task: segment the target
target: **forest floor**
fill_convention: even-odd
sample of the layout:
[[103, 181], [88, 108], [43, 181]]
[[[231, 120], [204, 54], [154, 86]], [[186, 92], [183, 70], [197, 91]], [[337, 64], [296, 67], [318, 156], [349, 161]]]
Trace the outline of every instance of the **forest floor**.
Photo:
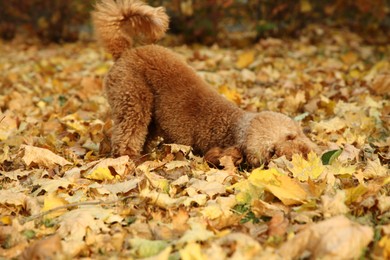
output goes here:
[[229, 100], [244, 109], [252, 111], [270, 110], [285, 113], [301, 123], [311, 139], [324, 149], [324, 154], [310, 154], [307, 160], [296, 154], [291, 161], [274, 157], [268, 166], [255, 169], [234, 166], [229, 157], [223, 160], [224, 169], [210, 168], [201, 156], [193, 154], [189, 146], [158, 143], [142, 164], [137, 166], [127, 157], [109, 158], [111, 124], [108, 105], [102, 88], [102, 80], [113, 62], [95, 42], [45, 46], [0, 42], [0, 257], [28, 259], [35, 257], [53, 257], [65, 259], [88, 257], [92, 258], [207, 259], [285, 259], [303, 257], [342, 259], [356, 258], [385, 259], [390, 257], [390, 149], [389, 127], [390, 123], [390, 45], [370, 45], [353, 33], [318, 27], [307, 31], [297, 39], [284, 40], [269, 38], [245, 49], [226, 49], [215, 46], [180, 46], [171, 48], [183, 56], [199, 75]]

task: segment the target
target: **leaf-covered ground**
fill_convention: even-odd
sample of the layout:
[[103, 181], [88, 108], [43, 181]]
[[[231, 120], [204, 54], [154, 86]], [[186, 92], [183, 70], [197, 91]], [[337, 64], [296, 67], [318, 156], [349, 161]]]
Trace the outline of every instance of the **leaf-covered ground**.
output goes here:
[[389, 138], [390, 46], [370, 46], [353, 33], [313, 26], [296, 40], [265, 39], [249, 48], [237, 50], [198, 46], [171, 48], [185, 57], [201, 76], [227, 98], [241, 107], [250, 111], [270, 110], [283, 112], [301, 122], [311, 139], [323, 148], [324, 155], [310, 154], [307, 160], [297, 155], [291, 161], [275, 157], [267, 167], [250, 170], [243, 165], [235, 169], [230, 157], [222, 159], [223, 169], [210, 168], [199, 155], [194, 155], [188, 146], [157, 144], [137, 167], [127, 157], [109, 158], [110, 119], [109, 109], [102, 90], [102, 78], [113, 63], [97, 44], [74, 44], [46, 46], [0, 43], [0, 257], [30, 259], [34, 257], [78, 258], [85, 257], [97, 258], [204, 259], [280, 259], [299, 258], [344, 259], [355, 258], [382, 259], [390, 257], [390, 207]]

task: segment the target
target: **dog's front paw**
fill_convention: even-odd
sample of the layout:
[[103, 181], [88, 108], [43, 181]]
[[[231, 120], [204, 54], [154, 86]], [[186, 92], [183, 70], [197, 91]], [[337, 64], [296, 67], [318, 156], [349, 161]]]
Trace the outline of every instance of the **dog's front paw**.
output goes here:
[[128, 155], [131, 159], [135, 158], [139, 158], [141, 156], [140, 153], [135, 151], [135, 150], [130, 148], [122, 147], [119, 145], [112, 145], [111, 155], [114, 157], [118, 157]]
[[249, 165], [253, 167], [259, 167], [262, 165], [266, 165], [275, 154], [275, 147], [273, 146], [268, 147], [264, 146], [255, 150], [247, 151], [246, 158], [246, 160]]
[[241, 152], [238, 148], [233, 146], [233, 147], [224, 148], [216, 147], [212, 148], [206, 153], [204, 157], [206, 161], [207, 162], [211, 165], [217, 167], [221, 167], [221, 164], [220, 159], [224, 157], [225, 156], [230, 156], [234, 165], [236, 166], [240, 164], [243, 160], [243, 157]]

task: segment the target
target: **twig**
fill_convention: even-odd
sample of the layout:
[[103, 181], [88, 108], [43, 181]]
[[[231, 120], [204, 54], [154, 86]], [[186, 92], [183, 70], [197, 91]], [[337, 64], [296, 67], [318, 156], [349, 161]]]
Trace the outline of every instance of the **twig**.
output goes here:
[[138, 197], [135, 195], [130, 195], [114, 200], [105, 202], [100, 200], [96, 201], [92, 201], [80, 202], [68, 204], [61, 206], [56, 207], [38, 214], [27, 217], [23, 220], [20, 222], [23, 224], [36, 219], [44, 216], [51, 213], [59, 210], [66, 209], [74, 207], [90, 205], [99, 205], [99, 204], [103, 205], [114, 204], [120, 201], [121, 201], [125, 200], [129, 198], [133, 198]]

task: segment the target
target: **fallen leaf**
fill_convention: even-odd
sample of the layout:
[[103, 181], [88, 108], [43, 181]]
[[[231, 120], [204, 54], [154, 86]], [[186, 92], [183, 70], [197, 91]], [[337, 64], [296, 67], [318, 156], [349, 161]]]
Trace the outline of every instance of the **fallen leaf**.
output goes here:
[[292, 165], [293, 166], [287, 168], [292, 172], [293, 176], [301, 181], [306, 181], [310, 179], [313, 180], [317, 179], [324, 171], [326, 168], [322, 165], [321, 158], [317, 156], [314, 152], [310, 152], [308, 155], [308, 159], [306, 161], [301, 154], [293, 154], [291, 163]]
[[373, 80], [372, 84], [370, 85], [371, 89], [373, 89], [376, 94], [382, 95], [390, 92], [390, 74], [379, 74], [381, 75], [377, 75]]
[[383, 236], [380, 240], [378, 244], [378, 245], [382, 250], [382, 255], [383, 259], [389, 259], [390, 257], [390, 236], [386, 235], [388, 236]]
[[329, 218], [335, 216], [345, 214], [349, 212], [349, 208], [347, 207], [345, 203], [346, 199], [346, 195], [345, 191], [339, 190], [337, 190], [335, 195], [325, 195], [321, 196], [321, 199], [322, 203], [321, 208], [325, 218]]
[[238, 105], [241, 103], [241, 97], [239, 93], [235, 90], [231, 88], [226, 85], [222, 85], [218, 87], [218, 92], [222, 95], [228, 100]]
[[184, 234], [178, 241], [178, 245], [183, 245], [187, 243], [191, 243], [198, 242], [206, 241], [214, 236], [213, 232], [210, 231], [206, 229], [206, 226], [201, 222], [197, 222], [193, 221], [189, 223], [190, 227], [190, 229], [186, 232]]
[[257, 169], [253, 170], [251, 174], [248, 179], [253, 185], [257, 186], [264, 187], [282, 201], [286, 205], [302, 204], [307, 198], [307, 194], [304, 189], [300, 186], [298, 182], [291, 178], [278, 172], [275, 168], [271, 168], [273, 169], [265, 170]]
[[236, 67], [239, 69], [242, 69], [247, 67], [251, 64], [253, 63], [255, 56], [255, 51], [251, 50], [249, 51], [244, 52], [238, 56], [238, 59], [236, 63]]
[[[42, 212], [44, 212], [52, 209], [58, 207], [66, 205], [67, 203], [64, 199], [57, 196], [53, 193], [50, 193], [44, 197], [44, 204], [42, 210]], [[66, 209], [61, 209], [63, 210], [58, 210], [44, 216], [47, 218], [54, 218], [59, 216], [63, 214], [68, 210]]]
[[370, 179], [378, 177], [384, 177], [390, 175], [390, 171], [389, 168], [382, 165], [378, 158], [374, 160], [369, 160], [367, 161], [367, 165], [364, 171], [363, 170], [363, 175], [365, 178], [366, 179]]
[[332, 164], [334, 160], [338, 158], [343, 151], [342, 149], [339, 149], [335, 150], [331, 150], [324, 153], [321, 157], [322, 162], [324, 165], [328, 165]]
[[371, 241], [374, 233], [371, 227], [361, 225], [351, 221], [342, 215], [340, 216], [336, 216], [318, 223], [310, 225], [301, 231], [294, 237], [281, 246], [278, 251], [281, 257], [290, 259], [293, 258], [299, 258], [305, 251], [310, 253], [310, 257], [314, 259], [351, 259], [358, 258], [363, 250]]
[[200, 245], [196, 243], [192, 242], [190, 243], [188, 243], [183, 249], [179, 250], [180, 255], [181, 259], [186, 260], [205, 260], [206, 258], [202, 253]]
[[107, 158], [100, 161], [90, 170], [83, 174], [83, 176], [89, 179], [98, 180], [113, 180], [114, 178], [118, 179], [125, 176], [129, 169], [134, 169], [134, 165], [129, 162], [129, 156], [122, 156], [117, 158]]
[[64, 166], [65, 165], [69, 165], [73, 164], [62, 157], [57, 155], [51, 151], [47, 149], [32, 146], [28, 145], [22, 145], [22, 148], [24, 152], [24, 154], [22, 158], [26, 165], [28, 166], [32, 163], [39, 165], [41, 165], [48, 168], [54, 167], [56, 165]]
[[223, 194], [227, 191], [226, 190], [225, 186], [218, 182], [203, 181], [201, 180], [192, 179], [191, 181], [190, 179], [190, 186], [199, 192], [206, 194], [211, 198], [212, 198], [217, 194]]
[[131, 250], [132, 255], [133, 255], [138, 258], [144, 258], [154, 256], [158, 254], [168, 247], [168, 243], [166, 241], [160, 240], [154, 240], [154, 241], [138, 238], [134, 238], [129, 240], [129, 243], [132, 249]]
[[61, 239], [59, 235], [53, 235], [46, 238], [37, 241], [24, 250], [23, 254], [19, 258], [24, 260], [36, 259], [53, 259], [62, 256], [63, 250], [62, 252], [62, 248]]
[[11, 112], [8, 111], [4, 113], [0, 113], [0, 141], [3, 141], [10, 137], [17, 129], [17, 121], [15, 117]]
[[271, 236], [283, 236], [287, 231], [287, 230], [289, 223], [288, 219], [283, 216], [285, 215], [281, 212], [278, 212], [272, 216], [271, 220], [267, 223], [268, 225], [268, 235]]

